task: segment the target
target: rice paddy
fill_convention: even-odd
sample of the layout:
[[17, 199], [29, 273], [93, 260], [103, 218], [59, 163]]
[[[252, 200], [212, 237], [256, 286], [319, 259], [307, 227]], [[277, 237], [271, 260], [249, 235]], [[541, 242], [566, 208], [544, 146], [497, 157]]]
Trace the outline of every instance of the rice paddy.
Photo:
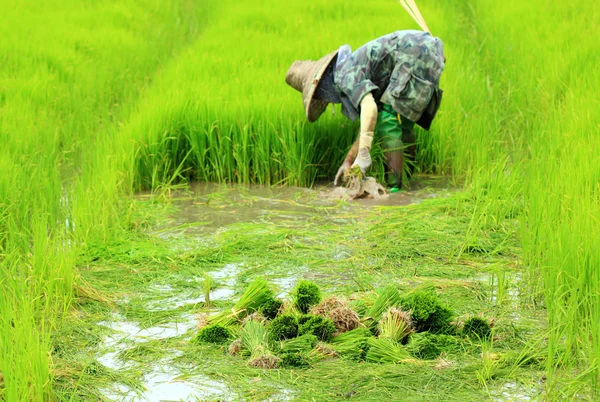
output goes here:
[[[417, 3], [433, 33], [444, 41], [447, 63], [442, 82], [444, 102], [430, 132], [417, 131], [417, 178], [406, 184], [414, 187], [383, 200], [334, 201], [323, 197], [359, 127], [330, 108], [316, 124], [306, 123], [299, 95], [284, 83], [285, 70], [296, 59], [315, 59], [348, 42], [353, 48], [393, 30], [418, 28], [395, 0], [350, 3], [339, 0], [316, 0], [308, 2], [184, 1], [4, 1], [0, 18], [0, 268], [0, 401], [82, 400], [395, 400], [408, 395], [410, 400], [597, 400], [600, 370], [600, 252], [595, 239], [600, 235], [599, 118], [595, 87], [599, 84], [600, 46], [595, 38], [600, 15], [591, 2], [579, 0], [567, 4], [509, 0], [499, 3], [484, 0]], [[317, 283], [324, 299], [332, 296], [350, 299], [353, 311], [382, 318], [388, 311], [373, 305], [376, 290], [392, 286], [402, 298], [419, 289], [432, 289], [468, 332], [458, 343], [416, 334], [411, 348], [399, 346], [405, 334], [386, 327], [387, 336], [364, 361], [328, 357], [361, 347], [319, 345], [308, 367], [256, 368], [222, 348], [193, 342], [203, 318], [233, 309], [248, 285], [259, 277], [266, 281], [286, 304], [294, 301], [291, 291], [301, 279]], [[383, 180], [383, 154], [376, 143], [370, 175]], [[406, 360], [434, 355], [437, 347], [441, 355], [420, 365]], [[476, 317], [484, 317], [493, 324], [489, 334]]]

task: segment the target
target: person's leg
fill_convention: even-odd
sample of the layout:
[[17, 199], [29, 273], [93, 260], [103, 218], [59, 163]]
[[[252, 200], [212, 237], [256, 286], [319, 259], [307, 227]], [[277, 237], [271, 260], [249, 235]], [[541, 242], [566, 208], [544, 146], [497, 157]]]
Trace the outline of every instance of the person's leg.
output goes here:
[[416, 161], [416, 140], [414, 128], [415, 123], [412, 121], [400, 115], [401, 125], [400, 123], [402, 134], [401, 138], [405, 148], [405, 153], [408, 158], [409, 170], [409, 178], [414, 172]]
[[388, 168], [388, 177], [387, 181], [389, 186], [400, 188], [402, 187], [402, 175], [404, 158], [404, 154], [402, 136], [402, 129], [396, 112], [389, 105], [384, 105], [378, 116], [375, 135], [382, 139], [382, 145]]

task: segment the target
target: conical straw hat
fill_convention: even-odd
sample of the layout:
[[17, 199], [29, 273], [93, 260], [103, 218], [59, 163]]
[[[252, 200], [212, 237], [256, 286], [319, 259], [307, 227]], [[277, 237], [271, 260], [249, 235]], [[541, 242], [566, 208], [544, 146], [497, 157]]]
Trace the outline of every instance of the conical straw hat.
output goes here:
[[322, 77], [327, 68], [339, 51], [337, 50], [316, 61], [310, 60], [296, 60], [289, 69], [286, 75], [286, 83], [302, 93], [303, 103], [308, 121], [312, 122], [316, 121], [326, 108], [328, 102], [322, 100], [314, 99], [313, 96]]

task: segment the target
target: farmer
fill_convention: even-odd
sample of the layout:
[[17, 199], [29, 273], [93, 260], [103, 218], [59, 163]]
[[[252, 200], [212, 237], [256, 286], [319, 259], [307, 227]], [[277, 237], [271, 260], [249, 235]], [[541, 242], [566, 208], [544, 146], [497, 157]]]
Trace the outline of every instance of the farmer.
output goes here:
[[411, 161], [411, 174], [414, 163], [416, 150], [414, 127], [415, 123], [428, 130], [440, 104], [442, 91], [438, 87], [440, 76], [444, 68], [445, 59], [441, 40], [424, 31], [406, 30], [392, 33], [371, 41], [354, 51], [347, 44], [316, 61], [308, 60], [294, 62], [287, 72], [286, 83], [301, 92], [308, 121], [315, 122], [330, 103], [342, 103], [342, 113], [352, 121], [360, 116], [360, 133], [347, 155], [335, 178], [335, 186], [346, 170], [357, 165], [364, 175], [371, 164], [370, 150], [374, 136], [381, 138], [388, 169], [388, 184], [399, 189], [402, 184], [402, 174], [405, 150]]

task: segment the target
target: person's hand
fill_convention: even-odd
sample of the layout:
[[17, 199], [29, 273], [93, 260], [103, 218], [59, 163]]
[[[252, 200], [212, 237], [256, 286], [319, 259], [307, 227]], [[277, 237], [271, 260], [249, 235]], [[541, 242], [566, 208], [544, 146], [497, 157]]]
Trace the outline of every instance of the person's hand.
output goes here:
[[351, 168], [351, 163], [345, 160], [338, 170], [334, 181], [334, 186], [337, 186], [338, 184], [339, 179], [342, 177], [345, 172]]
[[372, 162], [370, 154], [368, 149], [364, 148], [359, 150], [359, 153], [357, 157], [351, 167], [358, 166], [360, 169], [363, 175], [365, 175]]

